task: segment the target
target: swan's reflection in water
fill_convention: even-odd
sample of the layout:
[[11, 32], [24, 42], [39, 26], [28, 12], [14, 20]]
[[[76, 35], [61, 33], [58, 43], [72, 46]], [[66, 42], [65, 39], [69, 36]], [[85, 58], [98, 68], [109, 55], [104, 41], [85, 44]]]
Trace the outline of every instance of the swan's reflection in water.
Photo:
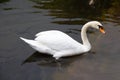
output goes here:
[[23, 64], [30, 63], [35, 63], [41, 66], [45, 66], [58, 67], [56, 66], [61, 67], [66, 67], [70, 65], [70, 64], [78, 59], [80, 59], [84, 57], [86, 55], [84, 54], [79, 55], [68, 57], [58, 59], [60, 60], [55, 60], [55, 58], [54, 58], [50, 55], [43, 54], [38, 52], [35, 52], [35, 53], [26, 59], [23, 63]]
[[[91, 52], [86, 53], [81, 55], [73, 56], [69, 57], [61, 58], [60, 59], [56, 61], [55, 58], [52, 57], [52, 56], [44, 54], [38, 53], [40, 52], [35, 52], [35, 53], [26, 59], [23, 63], [23, 65], [28, 65], [37, 68], [37, 72], [39, 72], [39, 75], [43, 77], [42, 78], [44, 80], [65, 80], [63, 79], [68, 80], [74, 80], [73, 78], [77, 78], [77, 80], [82, 79], [83, 77], [87, 78], [85, 77], [89, 78], [89, 75], [87, 74], [91, 74], [87, 72], [90, 72], [88, 71], [93, 72], [91, 71], [95, 68], [93, 64], [92, 66], [91, 63], [94, 59], [95, 62], [95, 59], [93, 55], [92, 56]], [[41, 77], [39, 78], [41, 79]], [[93, 76], [93, 73], [92, 74]], [[71, 77], [72, 76], [72, 79]]]

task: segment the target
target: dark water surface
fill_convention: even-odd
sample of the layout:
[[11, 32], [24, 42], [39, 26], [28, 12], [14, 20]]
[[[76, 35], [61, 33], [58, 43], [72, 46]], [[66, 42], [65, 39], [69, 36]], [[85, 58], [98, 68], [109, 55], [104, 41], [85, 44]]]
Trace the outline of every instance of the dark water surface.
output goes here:
[[[95, 2], [90, 3], [89, 0], [53, 0], [1, 0], [0, 3], [0, 80], [120, 80], [120, 24], [120, 8], [119, 10], [120, 1], [118, 0], [95, 0]], [[78, 41], [81, 42], [80, 33], [81, 28], [84, 23], [85, 23], [92, 20], [97, 20], [101, 22], [103, 24], [106, 31], [106, 34], [104, 35], [97, 31], [98, 30], [90, 29], [88, 32], [88, 36], [90, 41], [92, 45], [92, 50], [86, 54], [72, 57], [65, 58], [61, 58], [60, 60], [56, 62], [51, 56], [45, 55], [40, 54], [34, 50], [18, 38], [21, 36], [27, 38], [33, 39], [35, 34], [41, 31], [55, 29], [65, 32]]]

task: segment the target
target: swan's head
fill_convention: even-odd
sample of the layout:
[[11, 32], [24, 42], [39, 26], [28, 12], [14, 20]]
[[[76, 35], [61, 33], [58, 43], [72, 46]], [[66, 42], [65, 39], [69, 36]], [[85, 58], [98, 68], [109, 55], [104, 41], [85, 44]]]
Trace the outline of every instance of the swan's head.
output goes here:
[[100, 31], [100, 32], [105, 33], [105, 31], [102, 24], [100, 22], [96, 21], [91, 21], [87, 23], [90, 27], [97, 29], [101, 30]]

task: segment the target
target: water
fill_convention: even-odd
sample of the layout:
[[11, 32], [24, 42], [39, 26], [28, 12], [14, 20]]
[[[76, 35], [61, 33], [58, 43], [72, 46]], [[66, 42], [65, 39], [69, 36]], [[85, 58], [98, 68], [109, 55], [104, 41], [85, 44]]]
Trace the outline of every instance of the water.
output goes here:
[[[119, 43], [120, 39], [119, 34], [120, 36], [120, 23], [119, 6], [118, 6], [120, 2], [116, 0], [113, 1], [115, 2], [111, 2], [111, 0], [102, 0], [97, 2], [97, 0], [92, 4], [89, 4], [89, 1], [79, 0], [70, 0], [65, 2], [64, 0], [55, 0], [52, 2], [49, 0], [4, 0], [5, 2], [1, 0], [0, 5], [0, 80], [120, 80], [120, 73], [119, 68], [120, 70], [120, 65], [119, 60], [120, 62], [120, 56], [119, 51], [120, 53], [120, 47]], [[92, 50], [89, 52], [83, 55], [75, 56], [66, 58], [62, 58], [58, 61], [55, 61], [51, 56], [40, 54], [34, 50], [18, 38], [21, 36], [27, 38], [33, 39], [35, 34], [38, 32], [46, 30], [56, 29], [65, 32], [72, 37], [78, 41], [81, 42], [80, 33], [81, 28], [84, 23], [85, 23], [92, 20], [97, 20], [103, 23], [106, 32], [105, 36], [99, 32], [98, 31], [93, 29], [89, 29], [88, 32], [89, 39], [92, 45]], [[80, 6], [78, 5], [81, 4]]]

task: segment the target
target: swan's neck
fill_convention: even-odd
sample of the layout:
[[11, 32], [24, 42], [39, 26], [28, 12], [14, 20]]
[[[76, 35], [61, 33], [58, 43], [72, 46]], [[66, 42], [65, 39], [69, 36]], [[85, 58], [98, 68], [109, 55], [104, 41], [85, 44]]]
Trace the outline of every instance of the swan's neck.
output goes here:
[[84, 45], [86, 49], [89, 50], [91, 49], [91, 45], [89, 41], [88, 40], [86, 32], [88, 27], [91, 27], [87, 24], [85, 24], [82, 28], [81, 32], [81, 36], [83, 43], [83, 47]]

